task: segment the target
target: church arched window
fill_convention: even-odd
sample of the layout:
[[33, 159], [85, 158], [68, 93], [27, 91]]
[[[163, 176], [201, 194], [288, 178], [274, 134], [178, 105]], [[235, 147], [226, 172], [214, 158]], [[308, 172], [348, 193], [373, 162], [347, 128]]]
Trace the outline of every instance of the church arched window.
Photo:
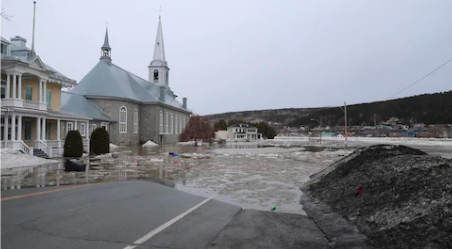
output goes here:
[[175, 132], [173, 133], [178, 134], [179, 134], [178, 118], [178, 114], [175, 114], [175, 130], [174, 128]]
[[168, 130], [169, 119], [169, 115], [168, 112], [165, 112], [165, 133], [166, 133], [170, 132]]
[[174, 129], [173, 131], [174, 123], [173, 115], [171, 112], [170, 119], [170, 134], [174, 134], [173, 133]]
[[123, 106], [120, 108], [119, 119], [119, 132], [122, 133], [127, 133], [127, 110], [125, 106]]
[[163, 133], [163, 120], [164, 122], [163, 117], [163, 112], [164, 111], [160, 110], [160, 128], [159, 126], [160, 130], [159, 128], [160, 133]]
[[159, 78], [159, 74], [158, 70], [154, 70], [154, 83], [157, 83]]
[[134, 110], [133, 125], [134, 133], [138, 133], [138, 110], [136, 109]]

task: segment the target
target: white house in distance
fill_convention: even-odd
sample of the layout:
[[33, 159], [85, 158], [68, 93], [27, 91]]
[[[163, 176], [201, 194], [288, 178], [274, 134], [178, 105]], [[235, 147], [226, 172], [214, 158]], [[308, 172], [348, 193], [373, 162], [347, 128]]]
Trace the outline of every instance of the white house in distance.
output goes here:
[[216, 138], [219, 139], [223, 139], [239, 141], [253, 141], [262, 139], [262, 134], [258, 133], [258, 129], [256, 127], [248, 125], [249, 124], [235, 124], [228, 127], [227, 126], [227, 131], [218, 131], [216, 134]]

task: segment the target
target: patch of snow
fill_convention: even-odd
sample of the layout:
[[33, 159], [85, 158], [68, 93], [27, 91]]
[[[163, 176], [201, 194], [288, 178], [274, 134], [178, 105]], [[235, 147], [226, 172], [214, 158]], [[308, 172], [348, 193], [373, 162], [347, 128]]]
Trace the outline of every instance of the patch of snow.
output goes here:
[[19, 151], [8, 149], [2, 149], [1, 152], [1, 169], [13, 168], [22, 167], [29, 167], [43, 165], [58, 163], [60, 162], [56, 160], [45, 159], [25, 154]]
[[107, 154], [98, 155], [93, 158], [108, 158], [112, 157], [112, 153], [105, 153]]
[[149, 140], [144, 144], [141, 146], [146, 147], [154, 147], [159, 145]]
[[112, 143], [110, 143], [110, 149], [114, 149], [118, 148], [118, 146]]

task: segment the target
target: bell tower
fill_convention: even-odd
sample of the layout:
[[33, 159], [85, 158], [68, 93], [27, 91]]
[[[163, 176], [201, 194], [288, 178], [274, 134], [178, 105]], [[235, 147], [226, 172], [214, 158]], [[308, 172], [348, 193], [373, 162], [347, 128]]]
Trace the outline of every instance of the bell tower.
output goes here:
[[111, 47], [109, 46], [108, 29], [107, 27], [105, 35], [103, 47], [102, 45], [101, 50], [101, 55], [100, 59], [103, 60], [107, 60], [111, 62]]
[[153, 59], [148, 67], [149, 69], [149, 82], [150, 82], [164, 86], [169, 87], [169, 68], [165, 58], [165, 53], [163, 35], [161, 20], [161, 16], [159, 16], [159, 19], [156, 39], [155, 43]]

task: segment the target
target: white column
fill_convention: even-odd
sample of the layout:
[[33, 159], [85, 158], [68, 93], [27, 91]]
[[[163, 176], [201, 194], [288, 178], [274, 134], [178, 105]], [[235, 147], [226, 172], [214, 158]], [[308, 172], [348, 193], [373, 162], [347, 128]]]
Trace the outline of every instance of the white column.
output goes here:
[[16, 132], [15, 133], [16, 129], [15, 130], [16, 126], [16, 121], [15, 123], [16, 118], [16, 114], [13, 113], [12, 115], [11, 126], [12, 124], [11, 131], [11, 140], [14, 141], [16, 140], [15, 134]]
[[18, 130], [17, 139], [18, 141], [22, 141], [22, 115], [18, 115]]
[[17, 84], [16, 79], [17, 77], [16, 76], [18, 75], [14, 74], [13, 74], [13, 91], [12, 98], [15, 99], [17, 98], [16, 86]]
[[60, 124], [61, 120], [59, 118], [57, 121], [57, 141], [60, 141], [60, 131], [61, 129]]
[[77, 130], [77, 121], [75, 119], [74, 124], [74, 128], [72, 129]]
[[43, 100], [44, 100], [43, 102], [47, 104], [47, 97], [46, 99], [47, 94], [46, 91], [47, 93], [46, 88], [47, 90], [46, 85], [47, 82], [45, 80], [43, 83]]
[[85, 128], [86, 130], [85, 131], [86, 139], [89, 139], [90, 137], [89, 131], [90, 131], [89, 125], [89, 121], [86, 122], [86, 127]]
[[41, 119], [39, 116], [36, 121], [36, 140], [38, 140], [39, 142], [40, 138], [41, 124]]
[[10, 98], [10, 91], [11, 83], [10, 74], [7, 74], [7, 83], [6, 90], [6, 94], [5, 98]]
[[9, 118], [6, 114], [4, 118], [5, 119], [4, 132], [4, 141], [8, 141], [8, 134]]
[[45, 141], [46, 139], [46, 118], [42, 118], [42, 140]]
[[38, 102], [41, 103], [42, 101], [42, 80], [39, 80], [39, 87]]
[[22, 75], [18, 75], [18, 99], [22, 99]]

